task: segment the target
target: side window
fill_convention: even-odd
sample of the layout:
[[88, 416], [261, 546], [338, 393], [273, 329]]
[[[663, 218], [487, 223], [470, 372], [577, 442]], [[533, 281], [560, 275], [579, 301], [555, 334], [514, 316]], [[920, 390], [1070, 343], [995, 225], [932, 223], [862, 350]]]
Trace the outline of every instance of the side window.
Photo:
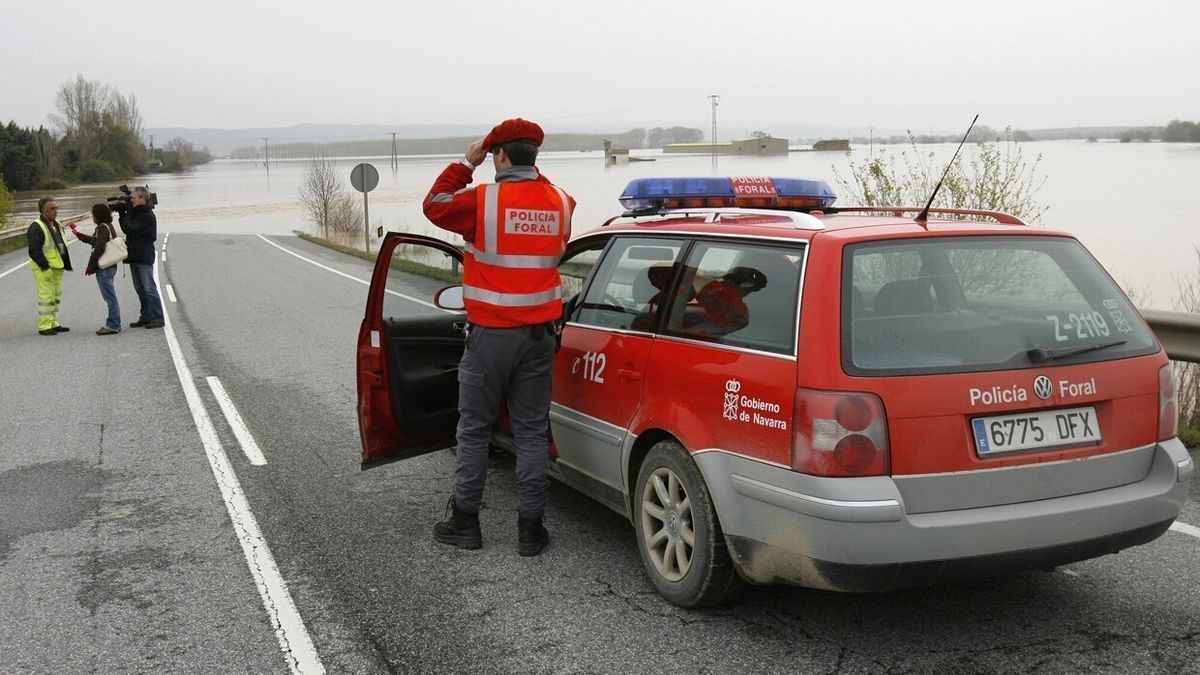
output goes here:
[[587, 280], [591, 275], [604, 249], [604, 241], [593, 247], [574, 253], [560, 263], [558, 267], [562, 285], [564, 303], [567, 309], [569, 320], [572, 309], [578, 301], [577, 297], [581, 292]]
[[462, 284], [462, 265], [457, 259], [445, 252], [427, 245], [403, 243], [395, 247], [390, 261], [385, 292], [382, 305], [383, 319], [405, 319], [416, 314], [437, 314], [442, 311], [431, 305], [437, 290], [449, 286]]
[[701, 241], [691, 251], [685, 263], [681, 291], [674, 297], [667, 321], [667, 334], [777, 353], [792, 353], [795, 337], [800, 271], [803, 260], [803, 249]]
[[628, 237], [615, 239], [599, 265], [573, 318], [577, 323], [604, 328], [648, 331], [652, 329], [655, 314], [669, 287], [670, 278], [683, 243], [678, 240]]

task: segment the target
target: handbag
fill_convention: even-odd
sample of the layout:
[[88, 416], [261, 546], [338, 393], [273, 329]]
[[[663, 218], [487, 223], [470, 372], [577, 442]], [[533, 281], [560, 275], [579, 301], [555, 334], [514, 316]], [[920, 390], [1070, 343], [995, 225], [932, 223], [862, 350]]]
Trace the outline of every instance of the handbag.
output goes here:
[[106, 269], [115, 265], [125, 260], [128, 255], [127, 247], [124, 238], [117, 236], [115, 232], [115, 228], [109, 225], [113, 235], [106, 243], [105, 249], [98, 259], [97, 263], [100, 269]]

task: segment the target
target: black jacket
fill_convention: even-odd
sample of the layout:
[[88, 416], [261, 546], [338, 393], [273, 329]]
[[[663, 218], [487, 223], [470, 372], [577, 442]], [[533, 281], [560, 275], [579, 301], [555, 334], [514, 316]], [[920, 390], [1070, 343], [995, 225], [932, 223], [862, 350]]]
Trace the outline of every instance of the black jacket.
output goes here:
[[120, 214], [119, 224], [126, 237], [128, 256], [124, 262], [128, 264], [154, 264], [156, 255], [154, 245], [157, 234], [157, 222], [152, 206], [146, 204], [133, 207]]
[[[35, 220], [28, 229], [26, 234], [29, 258], [44, 271], [49, 269], [50, 265], [42, 250], [45, 243], [45, 236], [41, 228]], [[64, 270], [68, 271], [72, 270], [71, 262], [61, 226], [56, 226], [56, 222], [47, 223], [47, 227], [60, 246], [59, 250], [64, 264]]]
[[[92, 246], [92, 252], [88, 261], [87, 269], [94, 273], [99, 270], [99, 258], [104, 252], [108, 242], [111, 238], [110, 233], [111, 224], [104, 223], [96, 226], [93, 235], [87, 235], [83, 233], [77, 233], [77, 237], [82, 241]], [[111, 234], [116, 234], [114, 229]]]

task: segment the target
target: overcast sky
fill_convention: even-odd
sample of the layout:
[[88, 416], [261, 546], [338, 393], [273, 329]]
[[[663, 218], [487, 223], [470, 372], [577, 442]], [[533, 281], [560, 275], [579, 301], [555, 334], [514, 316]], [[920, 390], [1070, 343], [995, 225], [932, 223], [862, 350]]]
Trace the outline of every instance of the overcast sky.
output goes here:
[[0, 0], [0, 120], [31, 126], [46, 123], [59, 85], [79, 74], [136, 95], [146, 127], [270, 127], [304, 123], [462, 123], [488, 125], [515, 115], [537, 120], [547, 128], [613, 130], [667, 123], [710, 128], [709, 94], [720, 94], [719, 123], [732, 134], [783, 123], [960, 132], [977, 112], [983, 125], [1022, 128], [1163, 124], [1174, 118], [1200, 120], [1200, 3], [1182, 0], [945, 2], [666, 0], [430, 2], [356, 0], [275, 2], [207, 0], [114, 3], [91, 0]]

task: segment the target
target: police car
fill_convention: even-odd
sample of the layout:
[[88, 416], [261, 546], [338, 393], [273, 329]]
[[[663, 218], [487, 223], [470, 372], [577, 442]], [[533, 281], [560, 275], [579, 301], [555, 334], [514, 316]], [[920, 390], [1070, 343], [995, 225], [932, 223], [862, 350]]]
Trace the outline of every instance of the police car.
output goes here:
[[[1031, 227], [1004, 213], [834, 206], [834, 192], [821, 180], [771, 178], [656, 178], [633, 180], [620, 198], [626, 212], [571, 241], [559, 267], [564, 283], [565, 323], [554, 372], [550, 474], [630, 519], [648, 578], [665, 598], [685, 608], [726, 602], [744, 584], [786, 583], [843, 591], [876, 591], [1051, 567], [1150, 542], [1164, 532], [1181, 511], [1194, 465], [1176, 435], [1176, 395], [1166, 354], [1118, 286], [1074, 237]], [[433, 238], [392, 232], [383, 240], [358, 344], [359, 415], [365, 467], [452, 446], [456, 419], [456, 369], [463, 348], [460, 249]]]

